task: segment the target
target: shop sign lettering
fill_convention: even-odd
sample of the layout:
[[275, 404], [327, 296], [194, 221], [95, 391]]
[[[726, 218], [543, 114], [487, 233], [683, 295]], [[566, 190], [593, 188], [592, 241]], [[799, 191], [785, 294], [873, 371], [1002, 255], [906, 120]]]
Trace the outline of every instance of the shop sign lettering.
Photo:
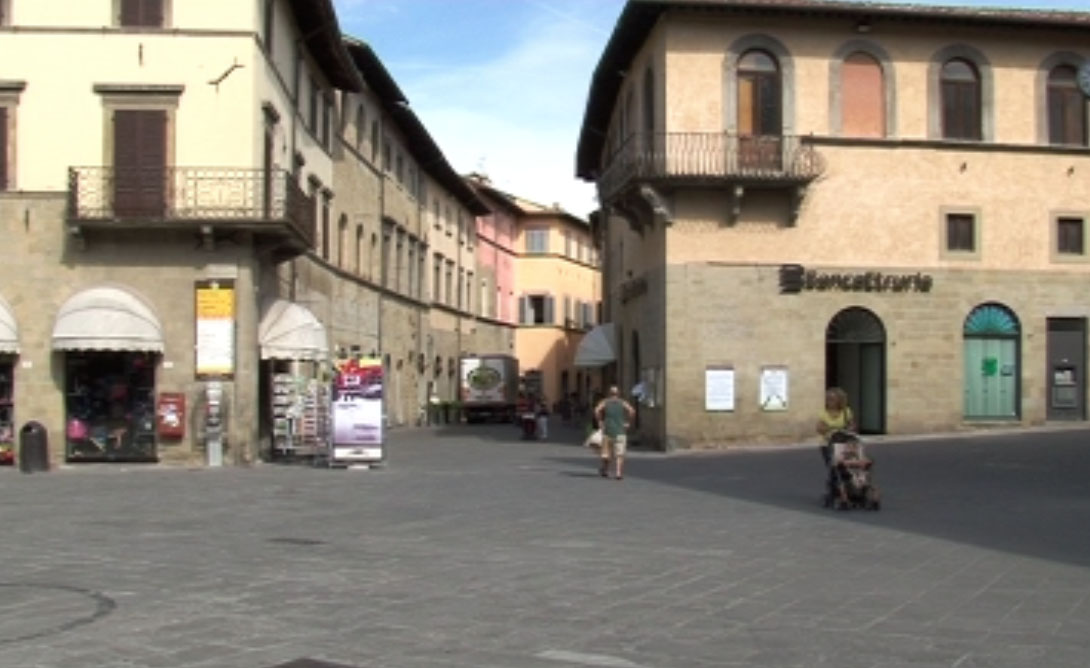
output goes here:
[[780, 294], [795, 294], [806, 291], [875, 292], [908, 292], [929, 293], [933, 285], [933, 277], [919, 272], [908, 274], [885, 273], [878, 271], [856, 272], [822, 272], [815, 270], [808, 270], [800, 264], [781, 265], [779, 272]]

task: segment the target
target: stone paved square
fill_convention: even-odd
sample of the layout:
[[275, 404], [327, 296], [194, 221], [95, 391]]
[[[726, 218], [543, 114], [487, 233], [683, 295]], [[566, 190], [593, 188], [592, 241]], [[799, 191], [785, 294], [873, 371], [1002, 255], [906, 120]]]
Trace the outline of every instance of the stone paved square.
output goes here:
[[601, 480], [574, 430], [555, 427], [550, 443], [519, 442], [511, 426], [486, 425], [394, 433], [386, 467], [367, 471], [270, 465], [216, 470], [72, 467], [43, 475], [0, 469], [0, 667], [336, 668], [676, 668], [746, 666], [898, 668], [911, 666], [1043, 668], [1090, 667], [1090, 460], [1085, 429], [872, 443], [885, 504], [881, 512], [836, 512], [819, 505], [824, 471], [813, 446], [682, 455], [633, 452], [625, 481]]

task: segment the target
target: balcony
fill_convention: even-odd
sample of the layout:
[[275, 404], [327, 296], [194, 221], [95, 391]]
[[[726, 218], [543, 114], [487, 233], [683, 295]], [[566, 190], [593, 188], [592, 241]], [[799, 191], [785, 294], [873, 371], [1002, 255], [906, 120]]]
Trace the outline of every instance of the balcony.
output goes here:
[[822, 156], [799, 136], [743, 136], [721, 132], [717, 133], [635, 133], [611, 156], [598, 180], [599, 197], [602, 203], [615, 202], [630, 190], [646, 184], [656, 189], [673, 189], [679, 187], [703, 187], [726, 188], [739, 203], [746, 187], [790, 189], [799, 197], [806, 186], [821, 174], [824, 168]]
[[304, 194], [290, 174], [281, 170], [188, 167], [141, 168], [73, 167], [69, 169], [68, 224], [70, 232], [81, 239], [84, 229], [111, 230], [192, 230], [202, 235], [207, 244], [214, 244], [216, 232], [249, 231], [281, 250], [297, 254], [313, 248], [316, 235], [315, 205], [312, 199]]

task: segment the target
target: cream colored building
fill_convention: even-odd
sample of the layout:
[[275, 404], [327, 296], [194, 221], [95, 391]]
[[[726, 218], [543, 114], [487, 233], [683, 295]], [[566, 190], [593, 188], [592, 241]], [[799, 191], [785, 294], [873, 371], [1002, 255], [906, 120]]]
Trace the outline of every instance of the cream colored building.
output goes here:
[[726, 0], [701, 3], [629, 2], [594, 73], [578, 149], [577, 173], [598, 185], [604, 228], [605, 319], [616, 326], [616, 373], [625, 388], [644, 381], [640, 436], [663, 449], [811, 438], [826, 386], [844, 386], [864, 432], [894, 434], [1086, 420], [1087, 319], [1090, 314], [1090, 268], [1085, 229], [1090, 213], [1090, 152], [1087, 148], [1087, 94], [1077, 84], [1090, 79], [1090, 14], [866, 5], [843, 2]]
[[[328, 429], [320, 407], [334, 360], [343, 355], [380, 355], [387, 363], [387, 422], [394, 426], [416, 421], [430, 380], [449, 392], [448, 363], [469, 346], [504, 345], [504, 330], [476, 320], [473, 301], [460, 302], [457, 290], [473, 281], [471, 220], [484, 206], [449, 167], [376, 59], [362, 43], [343, 40], [331, 0], [58, 0], [0, 3], [0, 220], [10, 253], [0, 268], [0, 447], [18, 441], [19, 428], [33, 419], [46, 427], [52, 463], [135, 461], [174, 464], [219, 463], [219, 448], [207, 447], [209, 404], [221, 396], [223, 462], [246, 463], [273, 456], [280, 443], [282, 391], [294, 397], [291, 437], [301, 453]], [[439, 256], [461, 282], [434, 284], [431, 265]]]

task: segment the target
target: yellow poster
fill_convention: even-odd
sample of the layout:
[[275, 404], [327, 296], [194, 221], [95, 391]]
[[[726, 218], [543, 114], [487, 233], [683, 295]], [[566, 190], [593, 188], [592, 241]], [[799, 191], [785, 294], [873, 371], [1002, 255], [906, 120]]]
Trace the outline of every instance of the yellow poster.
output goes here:
[[235, 292], [233, 279], [198, 281], [195, 288], [196, 332], [196, 374], [198, 378], [228, 378], [232, 376], [234, 368]]

